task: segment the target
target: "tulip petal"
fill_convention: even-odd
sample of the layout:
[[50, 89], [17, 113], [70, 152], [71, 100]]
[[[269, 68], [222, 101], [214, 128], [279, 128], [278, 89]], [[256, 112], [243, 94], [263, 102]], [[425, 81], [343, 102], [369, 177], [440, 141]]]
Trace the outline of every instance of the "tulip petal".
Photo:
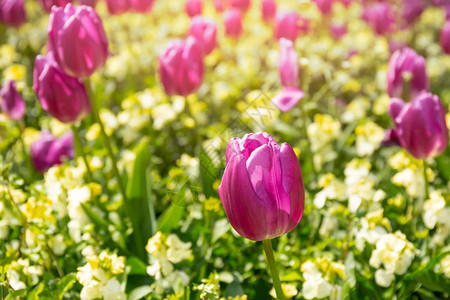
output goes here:
[[286, 112], [292, 109], [304, 96], [304, 92], [301, 90], [297, 88], [289, 87], [291, 88], [286, 88], [274, 97], [271, 101], [275, 106], [279, 108], [282, 112]]
[[389, 107], [389, 112], [393, 120], [395, 121], [395, 120], [405, 106], [406, 103], [401, 99], [399, 98], [392, 98]]

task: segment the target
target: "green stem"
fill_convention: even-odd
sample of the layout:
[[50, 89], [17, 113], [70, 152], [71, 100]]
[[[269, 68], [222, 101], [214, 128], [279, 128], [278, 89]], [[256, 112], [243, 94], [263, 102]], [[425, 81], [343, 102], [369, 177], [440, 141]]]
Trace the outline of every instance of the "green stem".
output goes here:
[[408, 72], [404, 72], [402, 75], [403, 79], [403, 93], [402, 95], [403, 99], [405, 102], [409, 102], [411, 97], [411, 87], [412, 73]]
[[284, 294], [282, 289], [280, 280], [277, 268], [276, 263], [273, 252], [271, 240], [269, 238], [268, 240], [264, 240], [262, 241], [264, 248], [269, 267], [277, 297], [278, 300], [285, 300]]
[[100, 126], [101, 132], [107, 151], [112, 163], [113, 171], [115, 176], [118, 181], [119, 189], [122, 195], [124, 203], [127, 199], [124, 186], [116, 163], [116, 159], [113, 152], [110, 140], [108, 136], [105, 131], [104, 125], [100, 117], [99, 110], [97, 106], [92, 92], [90, 82], [88, 77], [83, 81], [91, 104], [92, 112], [94, 116], [95, 120]]
[[83, 144], [77, 128], [76, 126], [72, 124], [71, 127], [74, 137], [75, 146], [77, 154], [77, 155], [82, 157], [86, 168], [87, 173], [87, 181], [92, 182], [93, 177], [87, 159], [86, 155], [83, 148]]
[[427, 173], [428, 164], [427, 164], [426, 160], [423, 160], [423, 171], [425, 186], [425, 196], [426, 200], [429, 199], [429, 183]]

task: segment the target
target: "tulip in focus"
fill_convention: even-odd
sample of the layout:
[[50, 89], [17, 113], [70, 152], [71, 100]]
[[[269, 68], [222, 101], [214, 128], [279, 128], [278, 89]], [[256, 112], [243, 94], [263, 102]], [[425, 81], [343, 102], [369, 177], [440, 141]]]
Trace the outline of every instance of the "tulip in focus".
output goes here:
[[68, 74], [74, 77], [79, 77], [83, 78], [88, 77], [104, 65], [108, 56], [108, 44], [105, 32], [100, 18], [92, 7], [83, 5], [74, 7], [69, 3], [64, 9], [59, 7], [53, 7], [49, 20], [48, 31], [49, 41], [48, 45], [50, 50], [54, 53], [58, 65]]
[[38, 140], [32, 143], [31, 148], [31, 159], [35, 169], [41, 173], [45, 173], [48, 169], [55, 165], [60, 165], [66, 159], [71, 159], [74, 157], [73, 140], [73, 136], [71, 132], [66, 134], [58, 139], [54, 137], [51, 133], [47, 131], [42, 131], [40, 137]]
[[305, 191], [300, 166], [296, 155], [290, 145], [286, 143], [279, 146], [269, 134], [264, 133], [248, 134], [241, 138], [232, 138], [228, 145], [226, 153], [226, 168], [219, 189], [219, 194], [227, 216], [234, 229], [243, 237], [255, 241], [260, 241], [277, 237], [290, 231], [298, 225], [303, 213], [305, 197]]
[[185, 4], [185, 8], [186, 12], [191, 18], [201, 14], [203, 5], [201, 0], [187, 0]]
[[39, 0], [46, 11], [51, 12], [52, 7], [55, 6], [62, 7], [64, 8], [68, 3], [72, 3], [74, 1], [72, 0]]
[[235, 8], [227, 11], [223, 14], [225, 29], [225, 34], [230, 37], [235, 38], [239, 37], [241, 35], [243, 28], [242, 19], [242, 15], [240, 10]]
[[449, 133], [445, 118], [445, 109], [439, 97], [430, 93], [423, 91], [408, 103], [398, 98], [391, 99], [389, 111], [396, 127], [388, 131], [383, 143], [386, 145], [399, 145], [402, 147], [417, 159], [425, 159], [435, 157], [443, 153], [447, 146]]
[[23, 0], [0, 0], [0, 23], [3, 23], [8, 26], [15, 27], [19, 27], [26, 22], [26, 14]]
[[440, 42], [441, 46], [445, 53], [450, 54], [450, 21], [447, 21], [443, 27], [441, 31], [440, 38]]
[[251, 2], [250, 4], [250, 0], [228, 0], [229, 3], [232, 8], [236, 8], [240, 10], [242, 12], [240, 13], [244, 13], [249, 9]]
[[159, 72], [161, 80], [167, 95], [172, 95], [187, 96], [192, 93], [196, 92], [201, 85], [203, 80], [204, 67], [203, 62], [203, 55], [201, 47], [194, 37], [188, 37], [186, 41], [176, 40], [172, 40], [164, 52], [159, 57]]
[[295, 12], [277, 12], [275, 20], [275, 26], [274, 33], [277, 40], [281, 38], [285, 38], [294, 42], [297, 38], [301, 30], [302, 31], [307, 31], [309, 27], [309, 20], [301, 17]]
[[15, 86], [15, 82], [11, 80], [5, 82], [0, 90], [1, 109], [5, 113], [13, 120], [17, 121], [22, 119], [25, 113], [25, 102], [17, 91]]
[[142, 14], [150, 12], [153, 7], [154, 3], [155, 0], [128, 0], [130, 4], [131, 9], [136, 12]]
[[321, 12], [321, 13], [325, 15], [329, 15], [332, 11], [333, 0], [313, 0], [313, 1]]
[[[412, 77], [409, 85], [410, 87], [410, 91], [406, 91], [413, 99], [420, 91], [429, 89], [429, 83], [425, 65], [425, 59], [413, 50], [405, 47], [393, 53], [390, 59], [388, 69], [388, 94], [392, 97], [402, 97], [404, 93], [403, 89], [404, 87], [404, 73], [406, 72], [410, 73]], [[409, 99], [404, 99], [405, 101], [409, 101]]]
[[378, 2], [371, 5], [364, 6], [363, 18], [372, 28], [378, 35], [383, 35], [391, 32], [394, 30], [395, 22], [395, 17], [392, 5], [387, 2]]
[[269, 22], [273, 20], [276, 14], [277, 7], [276, 4], [275, 0], [263, 0], [261, 3], [261, 7], [262, 17], [265, 22]]
[[190, 28], [189, 32], [189, 36], [191, 36], [198, 41], [197, 42], [202, 50], [204, 55], [207, 55], [211, 53], [213, 49], [217, 46], [217, 26], [214, 20], [209, 20], [200, 16], [197, 16], [192, 19]]
[[80, 79], [72, 77], [63, 72], [54, 60], [51, 53], [46, 56], [38, 56], [35, 61], [34, 70], [33, 88], [43, 109], [52, 116], [64, 123], [72, 123], [80, 120], [90, 113], [91, 108], [89, 100], [83, 83]]

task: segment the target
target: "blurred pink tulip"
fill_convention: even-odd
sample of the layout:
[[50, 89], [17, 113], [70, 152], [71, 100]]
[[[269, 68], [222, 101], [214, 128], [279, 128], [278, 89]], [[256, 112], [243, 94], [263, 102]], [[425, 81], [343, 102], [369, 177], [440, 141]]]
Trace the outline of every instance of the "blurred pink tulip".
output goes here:
[[277, 12], [275, 20], [275, 26], [274, 33], [277, 40], [281, 38], [285, 38], [294, 42], [297, 38], [301, 31], [306, 32], [309, 28], [309, 20], [300, 16], [295, 12]]
[[6, 114], [13, 120], [17, 121], [22, 119], [25, 113], [26, 108], [24, 101], [16, 89], [15, 82], [11, 80], [5, 82], [0, 90], [1, 110]]
[[213, 49], [217, 46], [217, 26], [214, 20], [209, 20], [200, 16], [195, 16], [197, 17], [192, 18], [189, 32], [189, 36], [191, 36], [196, 39], [202, 50], [204, 55], [207, 55], [211, 53]]
[[387, 2], [378, 2], [371, 5], [364, 6], [363, 18], [373, 29], [378, 35], [383, 35], [389, 33], [393, 31], [395, 27], [395, 14], [393, 8], [391, 4]]
[[41, 173], [45, 173], [48, 169], [55, 165], [61, 165], [64, 159], [71, 159], [74, 157], [73, 136], [71, 132], [68, 133], [58, 139], [53, 136], [50, 132], [46, 131], [42, 131], [40, 136], [38, 140], [32, 143], [31, 148], [31, 159], [34, 166], [37, 171]]
[[185, 8], [186, 12], [191, 18], [202, 14], [202, 10], [203, 6], [202, 0], [187, 0], [185, 4]]
[[128, 0], [130, 4], [131, 9], [135, 12], [143, 14], [150, 12], [153, 7], [155, 0]]
[[130, 0], [106, 0], [107, 7], [108, 11], [111, 15], [119, 15], [125, 13], [129, 11], [131, 7], [129, 1]]
[[288, 87], [284, 89], [274, 97], [271, 101], [273, 105], [274, 105], [283, 112], [286, 112], [292, 109], [304, 96], [304, 92], [298, 88], [294, 87]]
[[318, 8], [320, 10], [322, 14], [327, 15], [331, 14], [332, 10], [333, 0], [313, 0]]
[[329, 28], [332, 35], [334, 39], [339, 40], [347, 33], [347, 25], [345, 24], [338, 24], [332, 23]]
[[446, 22], [441, 31], [440, 38], [440, 42], [441, 46], [445, 53], [450, 54], [450, 20]]
[[0, 0], [0, 23], [3, 23], [8, 26], [15, 27], [19, 27], [26, 22], [26, 14], [23, 0]]
[[227, 11], [223, 14], [225, 29], [225, 34], [230, 37], [235, 38], [239, 37], [242, 33], [243, 29], [242, 15], [240, 10], [235, 8]]
[[229, 4], [231, 7], [232, 8], [236, 8], [240, 10], [242, 12], [240, 13], [244, 13], [249, 9], [251, 2], [250, 4], [250, 0], [228, 0]]
[[280, 54], [279, 57], [279, 72], [282, 84], [285, 87], [294, 87], [298, 86], [299, 76], [298, 56], [294, 48], [293, 42], [282, 37], [279, 41]]
[[72, 0], [39, 0], [39, 1], [42, 5], [46, 11], [51, 12], [52, 7], [55, 6], [62, 7], [64, 8], [68, 3], [72, 3], [74, 1]]
[[261, 7], [262, 17], [265, 22], [269, 22], [273, 20], [276, 14], [277, 7], [276, 4], [275, 0], [263, 0], [261, 3]]

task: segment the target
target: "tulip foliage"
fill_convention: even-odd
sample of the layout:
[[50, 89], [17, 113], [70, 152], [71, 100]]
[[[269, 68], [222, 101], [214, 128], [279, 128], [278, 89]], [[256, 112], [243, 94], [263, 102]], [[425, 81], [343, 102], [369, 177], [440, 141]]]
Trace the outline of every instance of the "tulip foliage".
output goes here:
[[450, 299], [450, 130], [450, 4], [440, 0], [0, 0], [0, 294], [2, 299], [134, 299], [203, 300], [318, 299]]

